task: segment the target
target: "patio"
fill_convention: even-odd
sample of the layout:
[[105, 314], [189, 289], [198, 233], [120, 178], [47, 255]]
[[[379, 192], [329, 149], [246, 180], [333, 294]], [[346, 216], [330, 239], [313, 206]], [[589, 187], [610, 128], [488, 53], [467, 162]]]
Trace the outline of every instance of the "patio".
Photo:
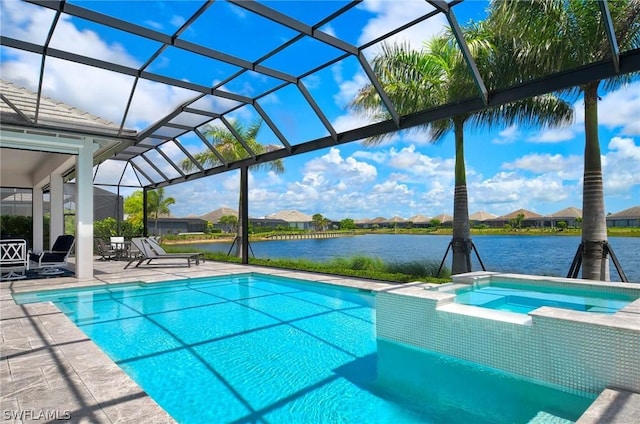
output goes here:
[[[251, 272], [258, 272], [374, 290], [393, 287], [387, 283], [288, 270], [208, 261], [194, 267], [162, 265], [123, 270], [123, 262], [95, 260], [95, 279], [57, 278], [4, 282], [0, 285], [1, 329], [2, 339], [0, 365], [1, 375], [3, 420], [9, 422], [36, 422], [42, 420], [69, 420], [73, 422], [108, 423], [120, 422], [155, 423], [174, 422], [172, 418], [161, 408], [87, 337], [52, 303], [16, 305], [10, 295], [28, 291], [123, 283], [137, 281], [158, 282], [170, 280]], [[607, 389], [598, 398], [578, 422], [582, 424], [591, 423], [629, 424], [640, 419], [640, 394]]]

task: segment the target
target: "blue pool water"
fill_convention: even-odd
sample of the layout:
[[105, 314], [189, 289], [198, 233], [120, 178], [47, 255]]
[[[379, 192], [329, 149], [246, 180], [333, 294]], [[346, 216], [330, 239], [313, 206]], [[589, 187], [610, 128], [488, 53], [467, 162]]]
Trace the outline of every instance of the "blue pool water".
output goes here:
[[597, 394], [575, 394], [481, 366], [376, 338], [374, 296], [364, 292], [257, 274], [245, 274], [148, 285], [121, 285], [88, 290], [61, 290], [14, 296], [19, 303], [52, 301], [160, 405], [180, 423], [281, 423], [348, 423], [565, 423], [577, 419]]
[[547, 306], [582, 311], [609, 314], [614, 313], [638, 298], [620, 293], [605, 293], [587, 289], [552, 288], [505, 282], [493, 282], [471, 285], [470, 287], [455, 290], [456, 296], [456, 303], [460, 303], [493, 309], [510, 311], [525, 314], [543, 306]]

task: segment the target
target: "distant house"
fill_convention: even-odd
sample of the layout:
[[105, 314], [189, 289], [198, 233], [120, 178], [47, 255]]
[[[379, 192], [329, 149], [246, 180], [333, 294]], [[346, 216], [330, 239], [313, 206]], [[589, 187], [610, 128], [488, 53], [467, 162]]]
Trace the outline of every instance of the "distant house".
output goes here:
[[386, 227], [391, 228], [405, 228], [409, 225], [409, 221], [408, 221], [403, 218], [398, 216], [395, 216], [391, 218], [386, 220], [385, 225]]
[[490, 227], [499, 228], [503, 227], [507, 224], [511, 224], [512, 220], [517, 219], [522, 215], [522, 227], [542, 227], [544, 223], [543, 219], [542, 221], [543, 216], [534, 212], [524, 209], [519, 209], [508, 214], [497, 217], [498, 218], [489, 219], [485, 221]]
[[354, 225], [355, 223], [356, 228], [360, 228], [365, 229], [371, 228], [371, 219], [367, 218], [362, 218], [364, 219], [358, 219], [354, 220]]
[[582, 210], [574, 207], [568, 207], [552, 214], [544, 217], [544, 221], [543, 226], [555, 228], [559, 222], [565, 222], [568, 227], [579, 227], [582, 216]]
[[238, 217], [238, 211], [227, 207], [223, 207], [202, 215], [199, 218], [204, 220], [208, 222], [212, 227], [220, 230], [226, 232], [231, 231], [228, 225], [218, 223], [223, 216], [231, 216]]
[[156, 223], [155, 219], [151, 218], [148, 221], [148, 232], [152, 235], [160, 235], [190, 233], [204, 233], [207, 229], [207, 221], [203, 219], [195, 217], [186, 217], [182, 218], [174, 217], [159, 217], [157, 221], [157, 230], [156, 227]]
[[222, 216], [233, 216], [238, 217], [238, 211], [227, 207], [222, 207], [213, 211], [212, 211], [200, 216], [200, 218], [212, 223], [213, 224], [217, 224]]
[[370, 228], [383, 228], [388, 227], [388, 222], [387, 218], [379, 216], [370, 220], [369, 225], [370, 223]]
[[582, 211], [574, 207], [569, 207], [549, 215], [543, 215], [524, 209], [519, 209], [508, 214], [483, 221], [490, 226], [496, 228], [503, 227], [507, 224], [511, 224], [512, 220], [517, 219], [521, 214], [523, 218], [521, 225], [525, 228], [553, 228], [557, 227], [559, 222], [565, 222], [568, 227], [576, 227], [580, 226], [580, 221], [582, 217]]
[[443, 213], [432, 218], [432, 220], [438, 220], [441, 224], [443, 226], [452, 226], [453, 222], [453, 216], [449, 215], [450, 214]]
[[[226, 232], [230, 231], [230, 226], [218, 223], [223, 216], [233, 216], [237, 218], [238, 214], [237, 210], [226, 207], [222, 207], [220, 208], [200, 216], [200, 218], [209, 222], [215, 228], [221, 229]], [[249, 217], [250, 224], [254, 227], [267, 227], [272, 228], [279, 227], [288, 227], [289, 223], [281, 219], [265, 218], [257, 218]]]
[[606, 217], [607, 227], [640, 227], [640, 206], [635, 206], [613, 214], [611, 214]]
[[255, 227], [266, 227], [271, 229], [281, 227], [285, 228], [290, 226], [288, 222], [281, 219], [261, 218], [253, 218], [249, 217], [249, 223]]
[[430, 226], [431, 217], [430, 219], [429, 217], [424, 215], [418, 214], [408, 218], [408, 221], [412, 223], [413, 227], [418, 228], [424, 228]]
[[496, 218], [497, 216], [484, 211], [479, 211], [474, 213], [469, 216], [470, 225], [474, 225], [483, 224], [484, 222], [485, 221]]
[[299, 211], [293, 210], [285, 210], [273, 214], [267, 215], [264, 219], [271, 220], [276, 220], [285, 222], [289, 227], [298, 229], [302, 230], [306, 230], [313, 229], [313, 220], [312, 216], [303, 213]]

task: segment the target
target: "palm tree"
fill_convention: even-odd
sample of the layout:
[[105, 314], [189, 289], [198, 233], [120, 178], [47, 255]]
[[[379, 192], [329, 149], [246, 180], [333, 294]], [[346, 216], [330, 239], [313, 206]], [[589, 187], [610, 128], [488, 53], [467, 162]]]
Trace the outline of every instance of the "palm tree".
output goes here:
[[[519, 70], [521, 79], [541, 77], [546, 73], [558, 72], [577, 68], [586, 64], [611, 58], [611, 50], [604, 24], [604, 9], [608, 8], [619, 48], [623, 50], [640, 47], [640, 0], [621, 0], [607, 2], [595, 1], [504, 1], [492, 3], [488, 19], [498, 39], [503, 40], [503, 47], [511, 52], [514, 63], [511, 68]], [[598, 133], [598, 91], [601, 86], [606, 90], [614, 89], [630, 81], [631, 75], [622, 75], [605, 81], [596, 80], [570, 89], [566, 93], [576, 96], [583, 94], [585, 140], [583, 190], [582, 240], [575, 258], [582, 254], [582, 278], [588, 279], [609, 280], [608, 257], [609, 250], [607, 232], [600, 147]]]
[[[254, 154], [260, 154], [277, 149], [279, 146], [263, 145], [256, 140], [262, 124], [262, 120], [258, 120], [246, 128], [238, 120], [232, 120], [233, 133], [230, 129], [208, 125], [204, 128], [203, 135], [212, 142], [213, 146], [226, 163], [238, 161], [250, 155], [234, 133], [238, 134], [243, 141]], [[243, 249], [240, 238], [245, 230], [243, 224], [243, 205], [245, 200], [240, 189], [239, 204], [236, 231], [236, 257], [242, 257]], [[220, 161], [213, 151], [208, 150], [197, 154], [193, 157], [201, 164], [207, 166], [219, 165]], [[251, 169], [268, 169], [280, 175], [284, 172], [283, 161], [278, 159], [270, 162], [253, 165]], [[188, 172], [194, 169], [195, 165], [188, 158], [181, 162], [181, 168]]]
[[[423, 44], [423, 50], [413, 50], [404, 45], [383, 45], [381, 53], [373, 59], [373, 68], [385, 91], [401, 116], [416, 111], [455, 102], [468, 97], [478, 91], [451, 30], [444, 35], [434, 37]], [[478, 126], [510, 125], [517, 122], [527, 125], [557, 125], [570, 122], [573, 116], [570, 105], [551, 95], [545, 95], [498, 107], [488, 109], [472, 114], [462, 114], [429, 123], [418, 129], [426, 132], [433, 143], [440, 140], [452, 129], [455, 139], [455, 177], [453, 235], [451, 243], [452, 251], [452, 275], [471, 271], [471, 252], [473, 245], [471, 240], [464, 154], [464, 125], [468, 123]], [[465, 37], [470, 51], [491, 89], [505, 83], [500, 75], [501, 69], [494, 69], [493, 65], [499, 52], [495, 51], [490, 34], [482, 22], [465, 27]], [[387, 113], [382, 108], [380, 98], [372, 84], [361, 88], [351, 105], [357, 112], [386, 117]], [[367, 145], [376, 145], [390, 135], [384, 135], [364, 140]]]
[[312, 221], [316, 231], [323, 231], [326, 219], [324, 218], [322, 214], [317, 213], [312, 216]]
[[170, 214], [169, 206], [176, 203], [173, 197], [164, 198], [164, 188], [159, 188], [148, 192], [148, 198], [147, 202], [148, 208], [148, 213], [153, 214], [154, 218], [155, 225], [155, 235], [158, 235], [158, 218], [159, 214]]

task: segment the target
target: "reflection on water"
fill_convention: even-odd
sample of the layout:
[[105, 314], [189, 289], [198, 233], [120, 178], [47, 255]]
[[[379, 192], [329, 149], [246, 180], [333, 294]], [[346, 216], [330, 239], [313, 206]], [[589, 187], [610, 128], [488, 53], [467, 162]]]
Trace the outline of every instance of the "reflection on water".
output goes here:
[[[451, 239], [451, 235], [402, 235], [380, 234], [328, 239], [313, 239], [278, 241], [259, 241], [251, 244], [255, 256], [261, 258], [302, 258], [321, 261], [333, 258], [363, 255], [381, 258], [387, 262], [406, 262], [418, 260], [426, 260], [441, 261]], [[487, 270], [495, 271], [566, 277], [574, 256], [581, 240], [580, 236], [548, 236], [489, 235], [485, 236], [474, 236], [473, 241]], [[629, 280], [640, 283], [640, 237], [610, 237], [609, 243]], [[230, 243], [209, 243], [193, 246], [203, 250], [229, 252]], [[474, 254], [472, 258], [473, 270], [481, 270], [480, 266]], [[612, 263], [611, 266], [611, 280], [620, 281]], [[450, 266], [451, 258], [450, 253], [445, 265]]]
[[428, 351], [379, 339], [377, 343], [377, 387], [389, 397], [400, 396], [406, 401], [411, 398], [415, 407], [426, 410], [421, 413], [433, 417], [435, 423], [530, 423], [537, 418], [542, 422], [567, 423], [578, 419], [596, 397], [595, 393], [572, 393], [502, 371]]

